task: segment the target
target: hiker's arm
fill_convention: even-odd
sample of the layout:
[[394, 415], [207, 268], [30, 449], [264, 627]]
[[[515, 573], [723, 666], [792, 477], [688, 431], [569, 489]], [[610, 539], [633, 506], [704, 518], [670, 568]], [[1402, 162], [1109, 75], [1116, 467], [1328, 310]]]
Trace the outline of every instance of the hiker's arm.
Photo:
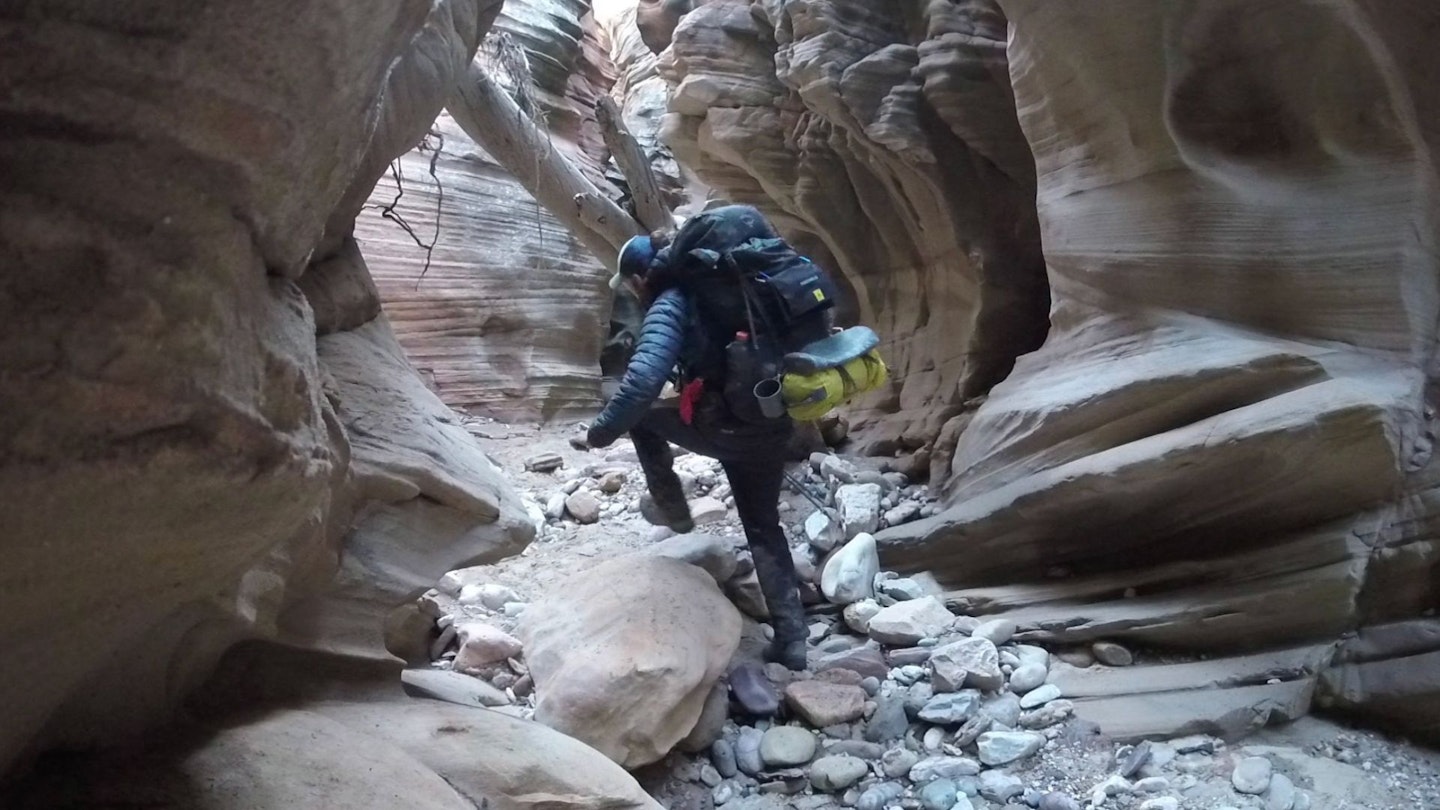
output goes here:
[[646, 313], [634, 351], [616, 394], [593, 422], [587, 434], [587, 442], [593, 447], [605, 447], [627, 432], [641, 419], [652, 402], [658, 397], [681, 354], [689, 303], [677, 288], [662, 292]]

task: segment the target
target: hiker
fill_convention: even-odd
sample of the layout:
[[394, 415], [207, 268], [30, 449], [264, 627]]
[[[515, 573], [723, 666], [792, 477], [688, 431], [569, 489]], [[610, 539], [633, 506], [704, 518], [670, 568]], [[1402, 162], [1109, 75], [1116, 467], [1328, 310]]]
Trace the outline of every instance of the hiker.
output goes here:
[[[645, 309], [645, 318], [619, 388], [589, 429], [586, 441], [593, 447], [605, 447], [629, 431], [650, 491], [641, 503], [644, 518], [684, 534], [694, 527], [669, 444], [719, 460], [730, 484], [775, 632], [767, 657], [793, 670], [805, 669], [807, 631], [794, 564], [778, 512], [787, 442], [795, 426], [778, 396], [780, 356], [827, 337], [832, 332], [834, 288], [827, 275], [784, 243], [757, 209], [733, 204], [708, 210], [688, 220], [674, 235], [662, 233], [632, 238], [622, 250], [612, 288], [629, 287]], [[746, 283], [746, 261], [765, 272], [765, 282]], [[681, 396], [656, 401], [667, 381], [673, 382]]]

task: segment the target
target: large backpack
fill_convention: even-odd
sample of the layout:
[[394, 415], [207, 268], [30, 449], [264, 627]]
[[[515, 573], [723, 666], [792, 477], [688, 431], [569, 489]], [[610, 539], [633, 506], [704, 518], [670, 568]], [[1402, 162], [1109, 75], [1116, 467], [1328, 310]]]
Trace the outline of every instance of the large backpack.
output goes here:
[[[702, 213], [685, 223], [646, 279], [655, 292], [678, 284], [692, 303], [692, 316], [680, 362], [680, 387], [697, 378], [719, 387], [732, 414], [743, 421], [762, 423], [775, 417], [764, 413], [754, 391], [756, 384], [771, 379], [790, 416], [813, 421], [855, 395], [878, 386], [885, 378], [884, 366], [869, 339], [855, 340], [855, 333], [832, 336], [831, 324], [838, 291], [829, 275], [777, 236], [757, 210], [747, 206], [727, 206]], [[853, 363], [865, 355], [865, 369], [852, 374]], [[843, 350], [859, 350], [855, 356], [846, 356]]]

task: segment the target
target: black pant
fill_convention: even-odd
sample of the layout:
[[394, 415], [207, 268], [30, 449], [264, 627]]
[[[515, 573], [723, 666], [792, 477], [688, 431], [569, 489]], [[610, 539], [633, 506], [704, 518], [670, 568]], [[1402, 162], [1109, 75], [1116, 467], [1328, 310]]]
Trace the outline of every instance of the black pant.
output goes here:
[[752, 554], [759, 583], [769, 610], [777, 644], [804, 640], [808, 634], [798, 587], [798, 578], [784, 531], [780, 525], [778, 505], [783, 480], [786, 446], [794, 427], [789, 419], [776, 420], [776, 425], [751, 426], [732, 419], [718, 395], [704, 395], [690, 426], [681, 421], [677, 400], [664, 400], [654, 404], [630, 433], [652, 497], [659, 501], [684, 503], [683, 488], [674, 470], [669, 442], [693, 452], [719, 460], [730, 484], [735, 503]]

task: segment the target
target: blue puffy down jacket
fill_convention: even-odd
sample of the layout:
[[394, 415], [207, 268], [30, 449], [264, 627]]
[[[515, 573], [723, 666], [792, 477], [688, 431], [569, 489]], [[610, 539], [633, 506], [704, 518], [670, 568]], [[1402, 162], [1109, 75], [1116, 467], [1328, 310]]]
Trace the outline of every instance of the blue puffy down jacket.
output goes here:
[[587, 442], [594, 447], [608, 446], [638, 423], [654, 400], [659, 396], [682, 352], [690, 306], [680, 289], [672, 288], [661, 293], [647, 311], [633, 352], [616, 394], [592, 423], [587, 433]]

